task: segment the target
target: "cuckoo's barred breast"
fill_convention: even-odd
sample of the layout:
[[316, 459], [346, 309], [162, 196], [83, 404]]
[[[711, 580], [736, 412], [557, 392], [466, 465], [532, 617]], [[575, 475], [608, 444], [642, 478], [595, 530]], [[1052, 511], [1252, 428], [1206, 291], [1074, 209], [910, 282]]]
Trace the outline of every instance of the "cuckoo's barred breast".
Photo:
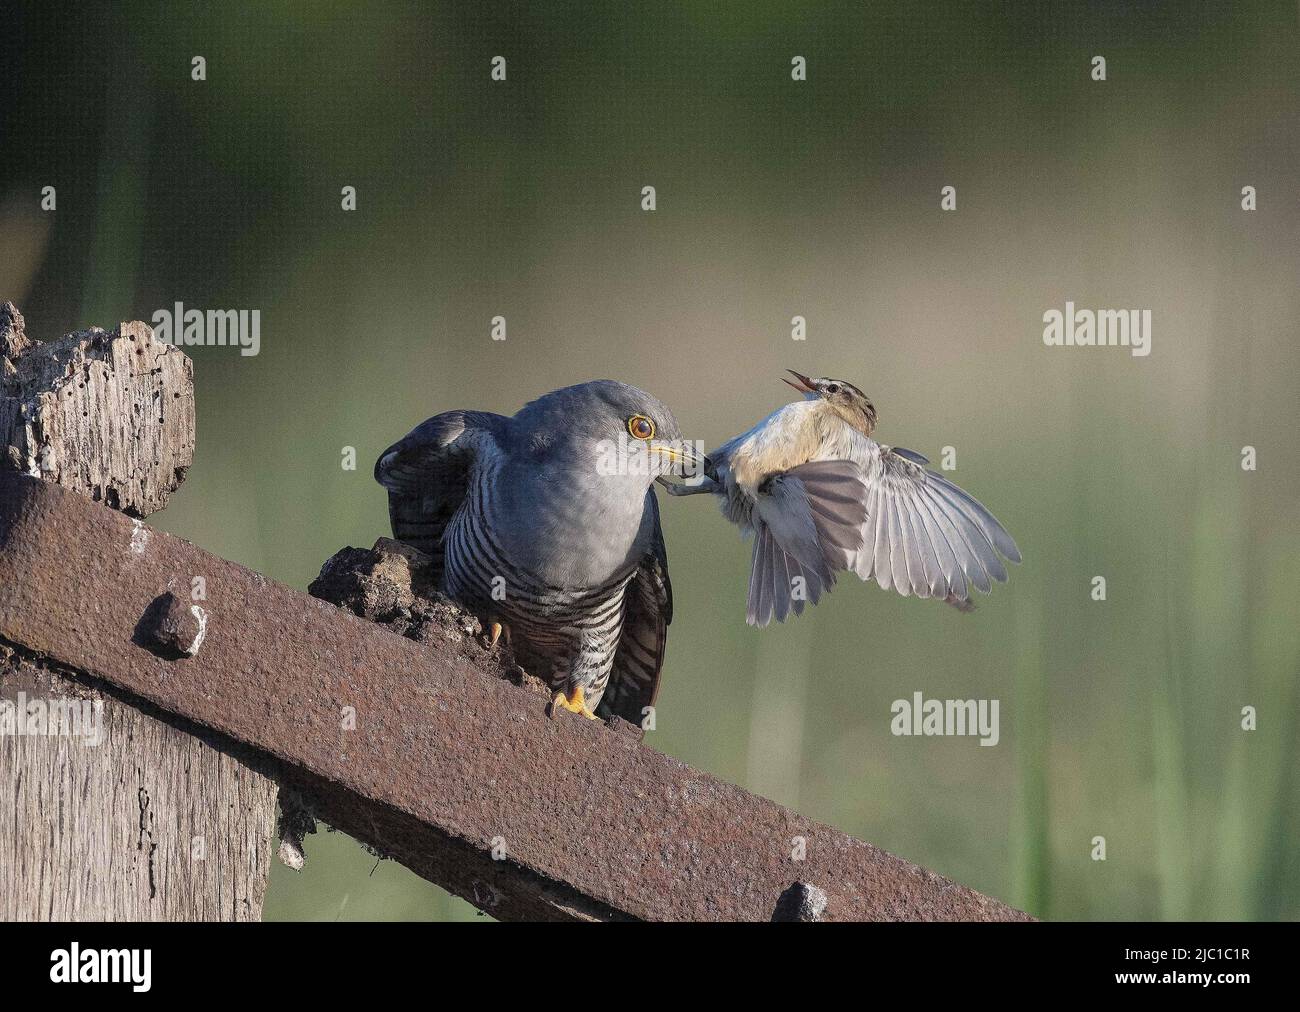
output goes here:
[[499, 469], [487, 464], [472, 478], [465, 500], [451, 520], [444, 538], [446, 592], [510, 629], [512, 646], [525, 669], [559, 687], [571, 680], [583, 684], [589, 696], [598, 698], [605, 689], [622, 630], [625, 591], [635, 572], [632, 565], [599, 586], [579, 588], [553, 586], [540, 575], [515, 564], [494, 533], [511, 521], [495, 493], [500, 479]]

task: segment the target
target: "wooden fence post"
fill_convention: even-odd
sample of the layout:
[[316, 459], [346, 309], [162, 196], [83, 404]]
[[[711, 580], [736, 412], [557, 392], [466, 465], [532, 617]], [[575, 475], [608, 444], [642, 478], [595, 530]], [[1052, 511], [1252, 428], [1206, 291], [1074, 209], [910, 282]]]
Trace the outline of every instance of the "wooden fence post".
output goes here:
[[[277, 787], [256, 757], [156, 708], [88, 683], [74, 671], [0, 641], [0, 890], [0, 920], [260, 920], [275, 826]], [[92, 329], [42, 345], [27, 338], [22, 317], [11, 303], [0, 304], [0, 466], [62, 485], [138, 519], [162, 508], [193, 460], [194, 400], [191, 362], [179, 349], [156, 341], [145, 323], [124, 323], [111, 333]], [[189, 574], [176, 574], [175, 594], [190, 599]]]

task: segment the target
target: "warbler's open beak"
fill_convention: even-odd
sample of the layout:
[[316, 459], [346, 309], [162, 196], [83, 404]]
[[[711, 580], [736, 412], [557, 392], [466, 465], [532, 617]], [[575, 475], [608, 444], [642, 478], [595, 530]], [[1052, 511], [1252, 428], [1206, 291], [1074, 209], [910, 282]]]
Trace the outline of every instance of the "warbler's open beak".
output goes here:
[[653, 442], [650, 448], [669, 464], [666, 472], [681, 478], [698, 480], [702, 478], [717, 480], [718, 476], [715, 466], [708, 456], [688, 440], [672, 440], [674, 441]]
[[796, 378], [796, 382], [782, 377], [782, 381], [801, 393], [815, 393], [816, 389], [813, 384], [810, 378], [793, 370], [787, 370]]

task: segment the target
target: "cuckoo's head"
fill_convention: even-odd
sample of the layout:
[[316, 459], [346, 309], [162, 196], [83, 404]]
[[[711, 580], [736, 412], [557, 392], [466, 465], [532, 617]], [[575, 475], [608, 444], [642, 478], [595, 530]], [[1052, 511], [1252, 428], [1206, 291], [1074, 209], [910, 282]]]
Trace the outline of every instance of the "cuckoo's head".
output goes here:
[[851, 425], [866, 435], [870, 435], [877, 422], [876, 409], [869, 399], [857, 386], [844, 380], [825, 377], [813, 379], [793, 370], [787, 370], [794, 376], [794, 380], [782, 379], [809, 400], [823, 400]]
[[685, 439], [672, 412], [654, 396], [633, 386], [610, 380], [597, 380], [554, 391], [525, 406], [515, 418], [523, 430], [534, 434], [531, 449], [558, 463], [561, 457], [570, 469], [585, 470], [589, 467], [598, 477], [625, 476], [647, 487], [658, 478], [686, 479], [714, 475], [713, 465], [698, 445]]

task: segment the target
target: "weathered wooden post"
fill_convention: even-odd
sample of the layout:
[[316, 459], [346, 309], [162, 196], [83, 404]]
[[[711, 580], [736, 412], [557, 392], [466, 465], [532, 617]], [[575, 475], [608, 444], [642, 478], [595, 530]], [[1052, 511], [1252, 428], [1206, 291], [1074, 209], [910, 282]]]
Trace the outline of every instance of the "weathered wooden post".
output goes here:
[[[254, 756], [184, 721], [0, 638], [0, 920], [260, 920], [275, 823], [277, 788]], [[126, 322], [110, 333], [93, 329], [41, 345], [26, 337], [23, 318], [11, 303], [0, 304], [0, 467], [52, 481], [138, 519], [162, 508], [192, 462], [195, 434], [192, 364], [181, 350], [155, 340], [148, 325]], [[184, 639], [191, 606], [202, 609], [203, 573], [175, 572], [157, 592], [181, 618], [179, 626], [160, 604], [154, 620], [171, 628], [151, 631], [158, 650], [165, 650], [167, 636]], [[129, 552], [151, 535], [138, 523]], [[20, 576], [40, 584], [46, 574], [31, 571]]]

